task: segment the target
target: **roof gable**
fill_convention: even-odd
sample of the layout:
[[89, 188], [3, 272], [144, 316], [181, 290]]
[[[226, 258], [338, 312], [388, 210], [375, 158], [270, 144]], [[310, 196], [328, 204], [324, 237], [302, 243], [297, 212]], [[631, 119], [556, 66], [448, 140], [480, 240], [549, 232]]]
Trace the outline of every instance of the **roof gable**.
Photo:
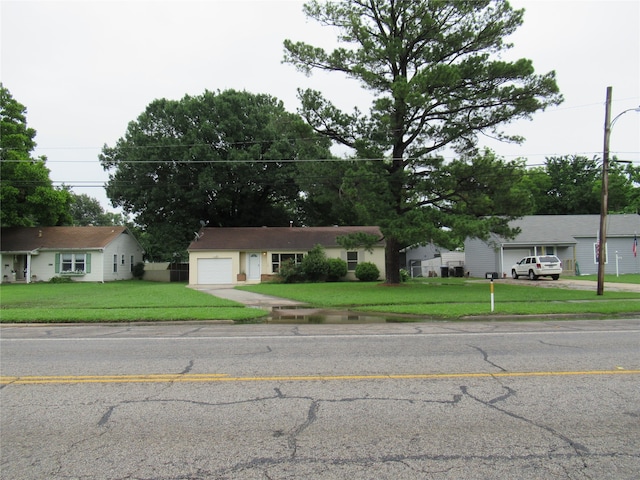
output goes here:
[[205, 228], [200, 231], [200, 237], [189, 244], [188, 251], [203, 250], [286, 250], [296, 251], [312, 249], [315, 245], [321, 245], [326, 248], [338, 247], [337, 238], [352, 233], [366, 233], [377, 236], [381, 239], [376, 245], [383, 246], [384, 242], [379, 227], [369, 226], [348, 226], [344, 227], [241, 227], [219, 228]]
[[128, 234], [127, 228], [122, 226], [104, 226], [70, 227], [60, 226], [58, 227], [6, 227], [1, 229], [0, 251], [7, 252], [64, 249], [84, 250], [89, 249], [101, 249], [107, 246], [119, 236], [123, 234]]

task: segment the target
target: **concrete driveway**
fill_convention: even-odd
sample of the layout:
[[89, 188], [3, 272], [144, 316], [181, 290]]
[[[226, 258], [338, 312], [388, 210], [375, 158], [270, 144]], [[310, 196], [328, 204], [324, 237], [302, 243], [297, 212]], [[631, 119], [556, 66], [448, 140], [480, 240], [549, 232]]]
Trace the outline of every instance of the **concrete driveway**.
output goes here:
[[239, 302], [249, 307], [263, 308], [267, 309], [271, 308], [290, 307], [288, 308], [304, 305], [300, 302], [293, 300], [240, 290], [234, 288], [234, 285], [200, 285], [191, 287], [195, 290], [201, 291], [217, 297]]

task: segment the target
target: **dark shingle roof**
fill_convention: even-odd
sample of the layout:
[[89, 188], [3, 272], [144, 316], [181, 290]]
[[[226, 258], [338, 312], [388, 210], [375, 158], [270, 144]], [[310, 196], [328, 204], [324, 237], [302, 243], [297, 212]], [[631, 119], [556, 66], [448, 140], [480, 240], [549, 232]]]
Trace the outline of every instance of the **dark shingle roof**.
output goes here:
[[6, 227], [1, 229], [0, 246], [0, 252], [22, 252], [38, 250], [59, 249], [100, 249], [105, 247], [121, 234], [127, 232], [126, 227], [118, 226], [90, 226], [86, 227]]
[[190, 244], [188, 250], [290, 250], [294, 251], [311, 249], [318, 244], [324, 247], [338, 247], [336, 238], [347, 234], [361, 232], [378, 236], [380, 240], [377, 245], [384, 245], [379, 227], [369, 226], [347, 226], [345, 227], [239, 227], [231, 228], [205, 228], [201, 230], [199, 239]]

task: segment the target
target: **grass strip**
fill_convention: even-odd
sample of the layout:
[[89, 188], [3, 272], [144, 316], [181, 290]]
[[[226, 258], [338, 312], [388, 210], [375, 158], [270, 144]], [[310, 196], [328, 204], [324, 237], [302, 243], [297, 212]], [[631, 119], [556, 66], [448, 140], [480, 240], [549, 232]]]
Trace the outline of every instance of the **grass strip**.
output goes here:
[[219, 298], [189, 288], [183, 283], [163, 283], [139, 281], [121, 281], [105, 283], [83, 283], [79, 282], [64, 284], [37, 283], [29, 284], [0, 284], [0, 323], [51, 323], [163, 321], [218, 320], [250, 321], [269, 314], [264, 310], [249, 308], [237, 302]]

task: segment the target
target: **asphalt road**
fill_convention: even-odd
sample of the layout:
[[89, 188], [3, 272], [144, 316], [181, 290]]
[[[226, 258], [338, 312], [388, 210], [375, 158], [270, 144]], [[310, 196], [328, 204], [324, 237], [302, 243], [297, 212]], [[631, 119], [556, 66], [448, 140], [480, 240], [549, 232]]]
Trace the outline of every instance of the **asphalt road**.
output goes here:
[[521, 322], [342, 325], [165, 325], [143, 326], [2, 327], [0, 342], [0, 477], [10, 479], [292, 479], [296, 478], [349, 479], [479, 479], [483, 478], [562, 479], [638, 479], [640, 467], [640, 320]]

